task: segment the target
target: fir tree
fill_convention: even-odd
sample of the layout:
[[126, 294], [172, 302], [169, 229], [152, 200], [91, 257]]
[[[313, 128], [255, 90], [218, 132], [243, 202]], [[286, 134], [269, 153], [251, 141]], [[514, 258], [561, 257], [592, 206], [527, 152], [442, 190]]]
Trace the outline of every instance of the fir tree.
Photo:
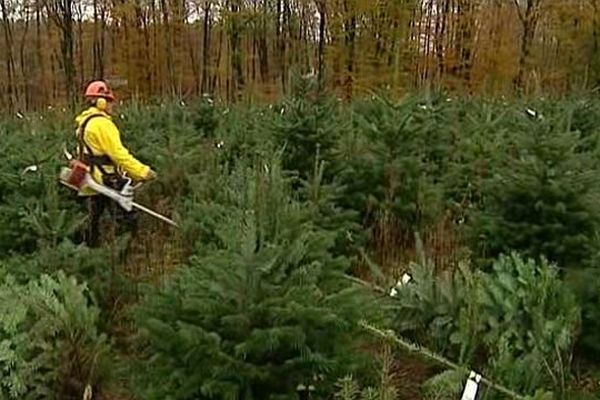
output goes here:
[[146, 399], [294, 399], [296, 384], [310, 382], [316, 385], [318, 393], [325, 394], [332, 392], [332, 383], [347, 373], [361, 370], [363, 353], [356, 347], [358, 336], [354, 322], [366, 315], [377, 315], [368, 308], [375, 304], [362, 289], [354, 288], [343, 276], [350, 266], [347, 258], [333, 256], [330, 251], [337, 233], [315, 226], [313, 209], [290, 197], [288, 180], [283, 179], [279, 162], [267, 162], [256, 169], [238, 167], [223, 180], [223, 188], [213, 203], [201, 205], [186, 216], [197, 220], [203, 232], [188, 266], [177, 272], [163, 289], [149, 292], [138, 316], [145, 357], [137, 379], [139, 395]]
[[420, 98], [412, 97], [398, 103], [393, 103], [384, 98], [377, 98], [355, 104], [352, 115], [353, 131], [339, 140], [335, 155], [335, 171], [336, 181], [344, 187], [345, 194], [339, 203], [343, 208], [359, 211], [364, 222], [371, 227], [378, 218], [389, 218], [398, 229], [409, 237], [436, 221], [439, 216], [441, 201], [441, 192], [435, 182], [434, 176], [437, 172], [433, 162], [429, 164], [428, 159], [440, 158], [439, 149], [428, 148], [429, 132], [435, 131], [436, 123], [426, 123], [430, 112], [427, 105], [419, 104]]
[[583, 144], [592, 140], [589, 136], [584, 140], [578, 131], [571, 131], [569, 113], [560, 113], [543, 118], [539, 117], [529, 121], [523, 116], [515, 115], [514, 126], [521, 131], [513, 137], [514, 150], [503, 149], [506, 155], [505, 161], [486, 183], [483, 209], [474, 213], [475, 218], [472, 223], [471, 238], [482, 256], [488, 258], [512, 250], [517, 250], [530, 257], [539, 258], [543, 256], [563, 267], [584, 266], [593, 260], [598, 250], [595, 237], [600, 221], [600, 209], [598, 202], [600, 187], [597, 177], [600, 170], [600, 166], [597, 149], [585, 150]]
[[[307, 179], [313, 171], [315, 160], [319, 158], [327, 163], [331, 163], [335, 144], [346, 126], [346, 122], [340, 114], [338, 100], [334, 97], [325, 94], [318, 91], [317, 82], [313, 78], [296, 77], [294, 81], [294, 89], [291, 96], [275, 106], [275, 110], [279, 112], [275, 120], [271, 123], [275, 138], [279, 144], [285, 148], [283, 167], [287, 170], [297, 172], [302, 179]], [[331, 170], [327, 164], [326, 169], [328, 175]], [[327, 176], [327, 180], [331, 180], [331, 176]]]
[[102, 386], [110, 376], [110, 347], [105, 334], [99, 332], [97, 328], [99, 309], [89, 302], [87, 286], [59, 272], [55, 279], [47, 275], [31, 281], [26, 285], [19, 285], [9, 276], [2, 280], [0, 287], [0, 399], [80, 399], [87, 385], [99, 396], [102, 392]]

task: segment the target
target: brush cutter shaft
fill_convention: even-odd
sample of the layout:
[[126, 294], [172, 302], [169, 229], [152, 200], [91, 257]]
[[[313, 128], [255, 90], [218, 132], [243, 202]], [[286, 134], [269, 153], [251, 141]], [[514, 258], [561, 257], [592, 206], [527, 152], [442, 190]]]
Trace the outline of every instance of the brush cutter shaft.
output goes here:
[[178, 226], [175, 222], [168, 218], [146, 207], [135, 202], [132, 202], [132, 206], [142, 211], [175, 227], [179, 227]]

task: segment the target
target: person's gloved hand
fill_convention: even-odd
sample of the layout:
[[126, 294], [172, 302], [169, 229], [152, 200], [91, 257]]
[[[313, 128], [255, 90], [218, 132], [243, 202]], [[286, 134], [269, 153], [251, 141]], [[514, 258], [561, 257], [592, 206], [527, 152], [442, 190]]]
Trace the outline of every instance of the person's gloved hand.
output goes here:
[[157, 174], [154, 170], [150, 169], [147, 174], [145, 178], [146, 181], [150, 181], [155, 179], [157, 178]]

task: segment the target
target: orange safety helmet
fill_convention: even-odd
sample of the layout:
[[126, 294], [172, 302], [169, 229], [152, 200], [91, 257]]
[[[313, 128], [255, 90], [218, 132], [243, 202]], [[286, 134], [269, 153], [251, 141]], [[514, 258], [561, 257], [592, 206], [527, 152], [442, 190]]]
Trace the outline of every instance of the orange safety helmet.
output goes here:
[[115, 98], [111, 90], [108, 86], [104, 81], [92, 81], [87, 87], [85, 93], [85, 98], [104, 98], [110, 101], [114, 101]]

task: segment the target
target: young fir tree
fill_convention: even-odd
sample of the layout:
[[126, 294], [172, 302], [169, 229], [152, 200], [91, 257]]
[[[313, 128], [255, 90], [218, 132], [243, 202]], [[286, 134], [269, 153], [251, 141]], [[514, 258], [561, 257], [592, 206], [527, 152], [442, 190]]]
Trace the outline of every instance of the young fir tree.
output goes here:
[[[309, 77], [294, 77], [292, 94], [279, 104], [275, 106], [275, 110], [280, 112], [271, 123], [275, 138], [280, 145], [285, 147], [283, 166], [287, 171], [296, 171], [302, 179], [306, 179], [311, 175], [317, 156], [327, 163], [331, 162], [336, 142], [345, 128], [345, 122], [340, 113], [338, 99], [327, 95], [319, 91], [316, 79]], [[326, 164], [326, 174], [332, 171]], [[329, 182], [331, 176], [325, 176]]]
[[90, 292], [85, 285], [59, 271], [54, 279], [45, 274], [25, 285], [20, 285], [10, 276], [3, 278], [0, 287], [0, 398], [33, 400], [42, 399], [81, 399], [84, 391], [91, 389], [94, 396], [102, 396], [111, 377], [111, 350], [107, 336], [98, 330], [99, 309], [89, 301]]
[[484, 187], [483, 207], [471, 222], [471, 238], [480, 255], [487, 259], [516, 249], [526, 256], [537, 258], [543, 256], [563, 267], [583, 266], [591, 262], [598, 250], [595, 235], [600, 222], [600, 209], [598, 202], [600, 187], [597, 177], [600, 170], [600, 160], [596, 146], [588, 146], [593, 136], [582, 138], [580, 132], [572, 130], [570, 112], [557, 113], [545, 117], [530, 110], [531, 117], [515, 114], [513, 121], [515, 134], [511, 141], [506, 142], [506, 147], [497, 149], [506, 154], [505, 162], [487, 182]]
[[344, 276], [349, 267], [348, 259], [331, 253], [338, 232], [318, 227], [314, 220], [319, 216], [316, 208], [292, 198], [289, 190], [290, 182], [283, 177], [279, 161], [273, 160], [250, 168], [239, 163], [233, 171], [220, 177], [220, 189], [211, 201], [190, 203], [185, 218], [196, 221], [196, 230], [201, 232], [188, 266], [177, 271], [162, 289], [150, 290], [137, 314], [145, 351], [135, 380], [138, 393], [145, 399], [230, 399], [241, 400], [296, 399], [295, 389], [298, 384], [314, 384], [318, 393], [325, 395], [331, 393], [335, 381], [346, 374], [359, 371], [365, 365], [358, 343], [357, 320], [367, 315], [376, 317], [375, 303], [364, 289], [354, 287]]
[[[32, 253], [38, 248], [55, 244], [63, 238], [72, 234], [81, 222], [73, 192], [59, 185], [56, 178], [61, 162], [61, 140], [57, 140], [56, 133], [50, 130], [39, 131], [34, 124], [23, 124], [15, 126], [15, 131], [5, 133], [0, 127], [0, 149], [6, 150], [0, 153], [0, 223], [0, 254], [8, 254], [12, 252]], [[29, 143], [25, 147], [22, 143]]]
[[440, 149], [428, 147], [430, 132], [436, 131], [436, 120], [428, 107], [433, 106], [420, 104], [420, 98], [412, 97], [398, 103], [393, 103], [383, 98], [378, 98], [357, 103], [353, 109], [352, 116], [353, 130], [339, 141], [335, 154], [335, 179], [344, 187], [345, 195], [339, 204], [345, 208], [358, 211], [362, 214], [363, 220], [371, 225], [379, 219], [388, 219], [408, 237], [412, 237], [413, 233], [424, 228], [438, 219], [441, 202], [441, 192], [435, 183], [433, 175], [437, 168], [433, 159], [439, 157]]

